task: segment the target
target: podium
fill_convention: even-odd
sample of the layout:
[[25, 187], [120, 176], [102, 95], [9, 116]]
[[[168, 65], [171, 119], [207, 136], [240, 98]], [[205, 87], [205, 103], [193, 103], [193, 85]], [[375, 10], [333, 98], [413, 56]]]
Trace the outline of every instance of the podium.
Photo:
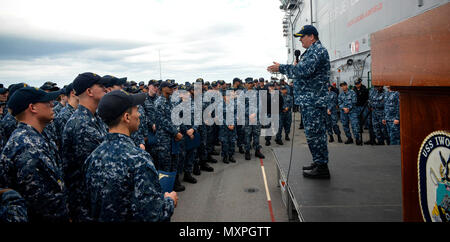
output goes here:
[[408, 222], [416, 222], [425, 221], [419, 197], [419, 173], [418, 162], [419, 152], [425, 139], [434, 131], [450, 131], [450, 3], [443, 5], [372, 34], [371, 36], [373, 85], [389, 86], [400, 92], [400, 115], [402, 186], [402, 203], [403, 221]]

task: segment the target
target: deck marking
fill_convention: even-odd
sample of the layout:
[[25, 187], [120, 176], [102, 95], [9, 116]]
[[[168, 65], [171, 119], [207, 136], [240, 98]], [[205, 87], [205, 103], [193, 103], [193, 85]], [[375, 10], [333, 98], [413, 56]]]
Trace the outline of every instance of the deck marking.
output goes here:
[[263, 160], [260, 158], [261, 167], [263, 176], [264, 183], [266, 192], [267, 198], [271, 220], [273, 222], [275, 222], [275, 220], [272, 206], [271, 199], [268, 187], [266, 175], [264, 167]]

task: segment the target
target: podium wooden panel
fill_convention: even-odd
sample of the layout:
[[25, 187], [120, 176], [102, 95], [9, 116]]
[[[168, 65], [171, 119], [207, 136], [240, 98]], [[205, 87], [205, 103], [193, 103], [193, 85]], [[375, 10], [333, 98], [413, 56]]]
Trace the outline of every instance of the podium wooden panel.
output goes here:
[[446, 4], [375, 33], [371, 35], [373, 84], [393, 87], [400, 92], [400, 117], [402, 164], [402, 192], [403, 220], [409, 222], [423, 221], [419, 202], [418, 187], [417, 159], [422, 142], [430, 133], [440, 130], [450, 130], [450, 3]]

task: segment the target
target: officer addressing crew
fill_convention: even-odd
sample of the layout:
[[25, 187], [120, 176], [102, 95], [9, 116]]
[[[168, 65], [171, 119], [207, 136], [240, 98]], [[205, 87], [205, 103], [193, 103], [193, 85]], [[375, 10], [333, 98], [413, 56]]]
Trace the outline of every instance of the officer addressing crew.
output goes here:
[[91, 152], [100, 145], [107, 133], [106, 126], [96, 112], [99, 101], [105, 95], [104, 81], [99, 75], [87, 72], [79, 75], [75, 79], [73, 83], [76, 94], [79, 98], [79, 104], [77, 109], [67, 122], [63, 131], [62, 140], [63, 170], [69, 193], [69, 205], [71, 217], [75, 222], [84, 221], [88, 219], [85, 201], [84, 182], [84, 162]]
[[18, 120], [18, 124], [4, 148], [0, 160], [0, 186], [14, 189], [22, 195], [26, 202], [30, 222], [37, 222], [41, 221], [54, 222], [69, 222], [69, 211], [67, 205], [67, 195], [62, 172], [59, 166], [61, 158], [58, 151], [43, 134], [44, 129], [47, 124], [51, 122], [54, 116], [53, 107], [53, 102], [59, 94], [59, 92], [46, 93], [45, 91], [30, 87], [24, 87], [13, 94], [8, 103], [12, 115]]
[[146, 93], [132, 95], [122, 90], [115, 90], [105, 95], [100, 102], [98, 108], [99, 115], [109, 127], [109, 132], [106, 136], [105, 141], [86, 159], [86, 190], [88, 194], [90, 216], [94, 221], [103, 222], [120, 222], [131, 221], [135, 222], [168, 221], [172, 215], [178, 199], [176, 192], [162, 194], [158, 173], [149, 154], [135, 145], [129, 134], [137, 131], [140, 123], [139, 118], [138, 105], [142, 105], [147, 97]]
[[303, 46], [306, 50], [299, 62], [294, 65], [284, 65], [274, 62], [274, 65], [268, 67], [268, 71], [274, 73], [280, 72], [282, 74], [287, 75], [289, 79], [294, 79], [294, 94], [295, 104], [301, 105], [301, 115], [304, 122], [305, 132], [309, 148], [313, 158], [313, 162], [311, 166], [303, 167], [304, 170], [303, 175], [310, 178], [324, 178], [326, 179], [330, 177], [328, 166], [328, 153], [326, 129], [325, 125], [326, 121], [327, 110], [326, 105], [327, 87], [330, 77], [330, 64], [328, 51], [323, 46], [319, 39], [317, 29], [311, 25], [307, 25], [302, 28], [300, 32], [293, 35], [300, 38]]

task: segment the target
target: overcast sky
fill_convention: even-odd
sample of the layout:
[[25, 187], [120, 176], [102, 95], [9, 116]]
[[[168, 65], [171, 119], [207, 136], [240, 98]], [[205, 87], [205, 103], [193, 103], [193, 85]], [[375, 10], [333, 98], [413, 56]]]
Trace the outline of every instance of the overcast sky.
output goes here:
[[92, 72], [102, 75], [110, 74], [120, 77], [128, 77], [128, 80], [143, 81], [160, 78], [158, 51], [161, 51], [162, 79], [175, 79], [178, 83], [191, 82], [202, 76], [206, 81], [223, 80], [229, 82], [235, 77], [260, 77], [271, 78], [265, 68], [274, 61], [285, 62], [287, 57], [282, 25], [283, 12], [279, 8], [280, 2], [276, 0], [125, 0], [120, 1], [108, 0], [0, 0], [0, 82], [7, 86], [13, 83], [24, 82], [34, 86], [40, 86], [46, 81], [55, 81], [61, 86], [70, 83], [79, 73]]

